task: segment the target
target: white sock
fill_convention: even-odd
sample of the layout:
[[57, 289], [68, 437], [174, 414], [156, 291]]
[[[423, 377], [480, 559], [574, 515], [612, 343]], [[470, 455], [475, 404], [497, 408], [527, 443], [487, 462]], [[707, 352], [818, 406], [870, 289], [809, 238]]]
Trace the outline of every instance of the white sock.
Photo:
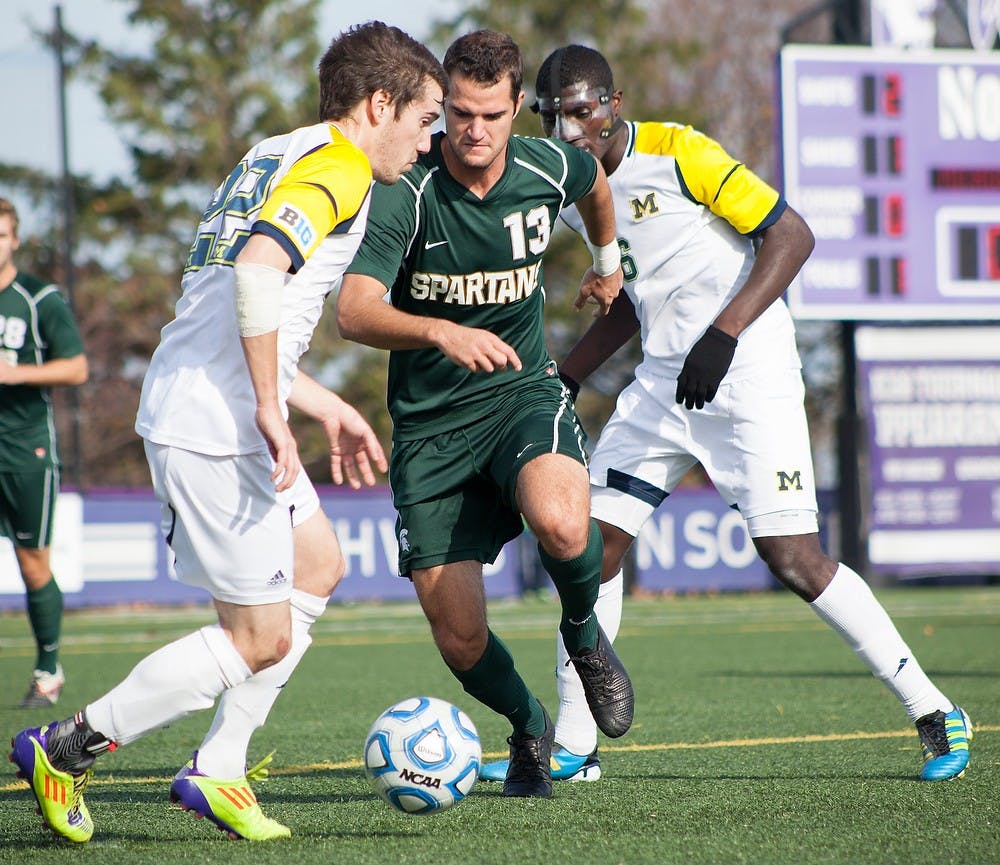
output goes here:
[[281, 661], [259, 672], [223, 694], [211, 726], [198, 750], [197, 766], [199, 771], [213, 778], [228, 779], [240, 778], [246, 773], [249, 742], [253, 734], [266, 720], [274, 703], [312, 641], [309, 632], [312, 625], [324, 612], [328, 600], [293, 589], [291, 600], [292, 640], [291, 649]]
[[938, 710], [951, 711], [954, 706], [933, 684], [921, 668], [884, 609], [875, 597], [866, 582], [855, 572], [841, 562], [832, 580], [819, 597], [810, 604], [820, 617], [838, 633], [870, 669], [875, 677], [881, 680], [900, 701], [911, 721]]
[[[560, 701], [555, 734], [555, 740], [570, 752], [579, 755], [589, 755], [597, 747], [597, 727], [589, 708], [578, 674], [569, 659], [561, 634], [557, 632], [557, 687]], [[601, 585], [594, 609], [599, 623], [609, 639], [613, 643], [620, 627], [623, 598], [623, 574], [620, 570], [612, 579]]]
[[150, 732], [165, 726], [193, 712], [211, 707], [220, 693], [239, 684], [252, 674], [249, 667], [219, 625], [215, 624], [203, 628], [161, 648], [144, 658], [119, 685], [85, 709], [86, 720], [92, 728], [121, 745], [127, 744]]

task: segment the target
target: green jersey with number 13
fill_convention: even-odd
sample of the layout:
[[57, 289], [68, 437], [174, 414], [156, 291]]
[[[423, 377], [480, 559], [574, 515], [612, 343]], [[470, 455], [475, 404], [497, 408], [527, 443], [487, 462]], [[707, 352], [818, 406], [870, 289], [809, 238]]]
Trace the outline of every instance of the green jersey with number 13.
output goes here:
[[598, 167], [592, 156], [560, 141], [514, 136], [509, 140], [504, 173], [482, 200], [453, 178], [445, 166], [441, 152], [444, 132], [433, 137], [431, 149], [394, 187], [375, 184], [367, 233], [348, 271], [372, 276], [390, 288], [391, 303], [405, 313], [447, 319], [465, 326], [490, 330], [514, 348], [524, 366], [519, 373], [511, 368], [490, 373], [474, 373], [453, 363], [435, 347], [394, 351], [390, 354], [388, 400], [396, 441], [413, 440], [457, 428], [488, 415], [497, 402], [555, 371], [545, 346], [543, 322], [544, 298], [542, 260], [560, 211], [592, 190]]

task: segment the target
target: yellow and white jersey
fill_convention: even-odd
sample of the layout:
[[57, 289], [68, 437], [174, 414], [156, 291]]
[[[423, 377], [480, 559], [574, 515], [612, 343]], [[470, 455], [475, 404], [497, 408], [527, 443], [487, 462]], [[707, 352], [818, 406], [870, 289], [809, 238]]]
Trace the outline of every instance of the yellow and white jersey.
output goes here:
[[292, 261], [284, 289], [278, 341], [279, 395], [284, 406], [301, 356], [307, 349], [326, 300], [350, 263], [365, 231], [372, 181], [371, 167], [365, 154], [332, 125], [323, 122], [264, 140], [250, 150], [216, 191], [203, 216], [185, 268], [174, 320], [164, 327], [144, 381], [135, 431], [150, 441], [212, 455], [231, 455], [267, 451], [266, 442], [255, 424], [255, 397], [242, 349], [236, 321], [234, 262], [251, 233], [264, 233], [279, 242]]
[[[776, 222], [786, 205], [779, 193], [726, 153], [717, 142], [690, 127], [671, 123], [627, 122], [628, 143], [622, 161], [608, 179], [613, 194], [626, 291], [639, 318], [644, 359], [635, 375], [650, 386], [664, 380], [672, 398], [677, 376], [690, 349], [744, 283], [755, 260], [751, 236]], [[763, 367], [800, 367], [792, 322], [785, 303], [777, 301], [743, 332], [725, 382], [742, 380]], [[585, 238], [582, 221], [575, 207], [562, 212], [564, 220]]]

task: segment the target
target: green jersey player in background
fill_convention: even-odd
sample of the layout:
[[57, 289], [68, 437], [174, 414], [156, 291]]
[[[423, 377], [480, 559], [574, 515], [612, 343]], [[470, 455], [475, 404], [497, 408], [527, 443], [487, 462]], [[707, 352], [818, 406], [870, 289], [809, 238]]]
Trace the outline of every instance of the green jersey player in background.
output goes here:
[[367, 233], [342, 285], [337, 318], [343, 336], [390, 351], [388, 402], [395, 429], [389, 474], [396, 508], [400, 572], [411, 577], [441, 655], [466, 692], [510, 720], [513, 729], [504, 795], [549, 797], [552, 721], [516, 670], [507, 646], [488, 628], [482, 564], [494, 561], [503, 545], [522, 532], [522, 517], [538, 539], [541, 557], [563, 604], [560, 629], [597, 723], [608, 736], [621, 736], [632, 722], [632, 685], [593, 616], [602, 554], [601, 534], [591, 519], [583, 433], [544, 342], [542, 259], [561, 208], [575, 201], [596, 254], [576, 302], [579, 309], [592, 300], [605, 315], [622, 283], [611, 198], [602, 167], [592, 156], [556, 141], [511, 136], [511, 125], [523, 102], [520, 48], [505, 34], [484, 30], [462, 36], [449, 47], [443, 63], [449, 78], [444, 131], [397, 186], [375, 188]]
[[64, 598], [49, 566], [55, 504], [59, 488], [59, 460], [49, 387], [81, 384], [88, 379], [88, 365], [74, 317], [56, 286], [19, 272], [12, 258], [19, 245], [17, 211], [9, 201], [0, 198], [0, 533], [11, 540], [26, 590], [27, 613], [38, 648], [33, 677], [20, 706], [31, 709], [55, 705], [65, 681], [58, 655]]
[[[626, 268], [626, 284], [608, 316], [596, 322], [569, 353], [560, 371], [572, 391], [638, 331], [641, 335], [643, 359], [603, 431], [591, 459], [592, 510], [604, 537], [603, 581], [597, 614], [608, 635], [617, 633], [622, 611], [622, 561], [641, 527], [697, 460], [723, 497], [744, 516], [755, 547], [775, 577], [802, 598], [847, 643], [902, 704], [919, 735], [924, 755], [922, 779], [937, 780], [962, 776], [968, 763], [971, 728], [967, 715], [934, 686], [863, 579], [848, 566], [830, 559], [820, 547], [809, 435], [803, 403], [803, 386], [791, 315], [780, 298], [812, 250], [812, 232], [782, 196], [700, 131], [673, 123], [623, 121], [622, 98], [605, 57], [593, 49], [573, 44], [551, 53], [538, 72], [536, 90], [543, 131], [597, 156], [609, 177]], [[559, 666], [560, 709], [556, 734], [555, 778], [595, 779], [596, 733], [572, 670]], [[484, 777], [502, 777], [504, 765], [484, 766]], [[565, 221], [580, 232], [580, 216], [569, 209]]]

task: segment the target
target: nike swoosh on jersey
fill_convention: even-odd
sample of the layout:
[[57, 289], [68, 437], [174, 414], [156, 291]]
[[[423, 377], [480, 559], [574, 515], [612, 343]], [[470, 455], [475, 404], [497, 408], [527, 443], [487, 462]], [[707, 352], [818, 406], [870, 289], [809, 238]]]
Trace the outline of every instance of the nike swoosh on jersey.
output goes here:
[[424, 247], [425, 251], [429, 250], [438, 246], [440, 246], [448, 243], [448, 240], [441, 240], [443, 241], [431, 242], [425, 242]]

